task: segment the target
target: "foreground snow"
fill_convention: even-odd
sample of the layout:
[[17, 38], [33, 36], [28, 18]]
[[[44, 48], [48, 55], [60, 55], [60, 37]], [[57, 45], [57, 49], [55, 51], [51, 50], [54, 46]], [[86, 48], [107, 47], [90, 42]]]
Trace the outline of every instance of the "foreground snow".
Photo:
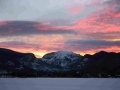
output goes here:
[[102, 78], [98, 79], [91, 78], [87, 79], [86, 77], [86, 79], [82, 78], [0, 78], [0, 90], [120, 90], [120, 79], [109, 78], [107, 79]]

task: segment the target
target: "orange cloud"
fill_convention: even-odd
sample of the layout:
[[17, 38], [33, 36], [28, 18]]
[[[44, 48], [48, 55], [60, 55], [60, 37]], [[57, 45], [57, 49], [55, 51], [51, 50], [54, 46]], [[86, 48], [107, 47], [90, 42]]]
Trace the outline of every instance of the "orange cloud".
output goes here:
[[19, 44], [0, 43], [0, 47], [11, 49], [19, 52], [30, 53], [30, 52], [34, 53], [37, 57], [41, 57], [45, 54], [50, 52], [54, 52], [59, 50], [63, 50], [72, 51], [76, 53], [78, 53], [82, 55], [87, 54], [93, 54], [100, 51], [105, 50], [103, 51], [114, 52], [120, 52], [120, 48], [119, 44], [120, 46], [119, 42], [117, 46], [117, 41], [116, 43], [112, 42], [107, 41], [109, 42], [108, 43], [104, 41], [99, 43], [99, 42], [97, 43], [96, 41], [95, 43], [93, 39], [91, 43], [91, 41], [80, 43], [82, 44], [77, 43], [73, 43], [57, 42], [50, 42], [50, 44], [48, 40], [47, 42], [49, 43], [42, 43], [42, 45], [34, 44], [27, 43]]

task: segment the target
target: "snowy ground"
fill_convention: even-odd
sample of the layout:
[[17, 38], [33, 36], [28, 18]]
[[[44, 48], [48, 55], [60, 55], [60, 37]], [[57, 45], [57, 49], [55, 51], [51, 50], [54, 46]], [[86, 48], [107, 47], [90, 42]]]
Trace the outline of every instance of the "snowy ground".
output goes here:
[[113, 78], [109, 78], [107, 79], [101, 78], [99, 79], [95, 78], [97, 79], [91, 78], [0, 78], [0, 90], [120, 90], [120, 79], [116, 78], [117, 79]]

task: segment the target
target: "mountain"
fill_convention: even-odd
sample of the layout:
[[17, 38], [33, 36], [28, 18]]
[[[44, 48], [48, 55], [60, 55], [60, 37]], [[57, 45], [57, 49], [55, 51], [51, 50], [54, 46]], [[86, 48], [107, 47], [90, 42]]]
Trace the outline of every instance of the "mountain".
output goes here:
[[33, 71], [33, 68], [32, 70], [30, 64], [36, 59], [34, 55], [35, 54], [29, 53], [21, 53], [14, 51], [8, 49], [0, 48], [0, 70], [2, 70], [10, 72], [23, 72], [24, 71], [28, 72], [29, 71]]
[[59, 52], [55, 52], [49, 53], [43, 56], [43, 58], [41, 60], [45, 62], [46, 62], [47, 66], [49, 66], [50, 70], [53, 70], [51, 69], [58, 71], [67, 71], [71, 70], [79, 68], [77, 67], [81, 68], [79, 67], [82, 63], [82, 56], [78, 54], [72, 53], [74, 52], [62, 51], [57, 51]]
[[86, 73], [92, 74], [92, 76], [98, 74], [99, 73], [100, 74], [109, 75], [116, 76], [114, 75], [119, 75], [120, 73], [120, 53], [108, 52], [110, 53], [103, 51], [99, 51], [101, 52], [96, 53], [93, 55], [85, 55], [84, 58], [88, 58], [90, 60], [87, 62], [87, 66], [82, 70], [85, 74]]
[[0, 48], [0, 75], [4, 75], [24, 77], [24, 76], [29, 77], [35, 76], [36, 77], [50, 76], [51, 77], [90, 77], [107, 77], [109, 76], [116, 77], [120, 76], [120, 53], [109, 52], [101, 51], [92, 55], [87, 54], [83, 56], [80, 55], [72, 52], [66, 51], [62, 51], [52, 52], [45, 55], [41, 58], [37, 58], [31, 53], [21, 53], [14, 51], [8, 49]]

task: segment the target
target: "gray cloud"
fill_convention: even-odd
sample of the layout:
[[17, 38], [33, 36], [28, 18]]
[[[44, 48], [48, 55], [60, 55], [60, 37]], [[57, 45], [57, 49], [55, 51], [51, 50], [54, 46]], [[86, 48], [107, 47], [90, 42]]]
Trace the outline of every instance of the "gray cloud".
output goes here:
[[[112, 47], [113, 46], [115, 46], [120, 47], [120, 41], [112, 41], [98, 40], [69, 40], [71, 41], [67, 41], [65, 46], [63, 47], [67, 50], [69, 50], [69, 49], [82, 52], [90, 51], [99, 52], [97, 51], [108, 49]], [[119, 50], [115, 49], [114, 50], [114, 51], [119, 52]]]
[[88, 39], [93, 39], [102, 40], [100, 39], [104, 40], [102, 39], [106, 40], [119, 39], [120, 38], [119, 35], [120, 37], [120, 32], [118, 31], [114, 32], [110, 32], [102, 33], [98, 32], [94, 33], [90, 32], [92, 33], [86, 33], [83, 37], [83, 38], [87, 39], [90, 38]]
[[[75, 31], [68, 30], [64, 30], [56, 29], [58, 30], [53, 30], [54, 28], [54, 26], [52, 30], [52, 28], [48, 28], [51, 26], [43, 25], [42, 23], [29, 21], [13, 21], [11, 22], [10, 22], [6, 25], [0, 26], [0, 34], [3, 36], [9, 36], [13, 35], [11, 36], [15, 35], [15, 36], [19, 35], [23, 36], [21, 35], [37, 34], [75, 34]], [[41, 28], [46, 28], [49, 30], [44, 30]], [[38, 25], [38, 28], [34, 26], [34, 25]]]
[[107, 3], [113, 5], [111, 4], [115, 4], [120, 5], [120, 0], [110, 0], [105, 3]]
[[72, 40], [65, 42], [67, 43], [76, 44], [89, 45], [103, 46], [111, 46], [115, 45], [120, 46], [120, 41], [113, 41], [99, 40]]
[[22, 42], [14, 41], [10, 41], [6, 42], [0, 42], [0, 44], [4, 46], [5, 47], [19, 48], [23, 47], [26, 48], [33, 48], [35, 50], [39, 50], [39, 49], [41, 45], [39, 44], [40, 45], [36, 44], [30, 44], [29, 42], [29, 44], [25, 42], [20, 41]]
[[9, 41], [7, 42], [0, 42], [0, 44], [4, 44], [12, 46], [20, 45], [19, 46], [27, 44], [25, 42], [21, 42], [13, 41]]

